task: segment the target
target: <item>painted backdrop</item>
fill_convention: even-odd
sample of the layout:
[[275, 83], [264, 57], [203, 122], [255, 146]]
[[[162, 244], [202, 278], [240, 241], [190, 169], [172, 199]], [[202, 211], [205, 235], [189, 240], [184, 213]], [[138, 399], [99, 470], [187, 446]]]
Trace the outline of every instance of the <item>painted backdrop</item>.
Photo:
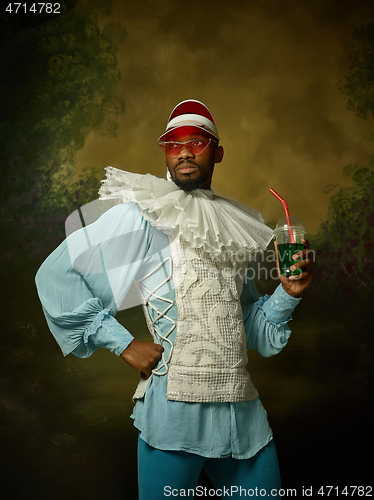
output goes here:
[[[262, 212], [271, 227], [283, 214], [279, 202], [268, 192], [271, 186], [287, 199], [291, 213], [304, 221], [317, 256], [315, 282], [296, 310], [290, 328], [294, 331], [285, 350], [274, 358], [264, 359], [250, 352], [251, 371], [275, 435], [285, 489], [314, 488], [315, 495], [321, 486], [369, 485], [371, 477], [366, 453], [372, 443], [371, 438], [374, 345], [369, 317], [374, 287], [373, 255], [374, 201], [373, 119], [374, 109], [374, 10], [372, 2], [360, 0], [249, 0], [245, 1], [119, 0], [65, 0], [39, 8], [31, 1], [20, 5], [1, 1], [0, 90], [1, 224], [2, 321], [0, 435], [4, 458], [1, 485], [4, 499], [136, 499], [136, 432], [129, 417], [132, 410], [131, 396], [139, 376], [120, 359], [102, 349], [86, 360], [62, 356], [47, 327], [34, 286], [34, 274], [44, 259], [63, 239], [66, 216], [95, 198], [106, 164], [136, 172], [165, 176], [165, 162], [156, 142], [174, 105], [188, 97], [205, 102], [214, 115], [225, 151], [224, 161], [217, 166], [212, 187], [216, 193], [236, 200]], [[122, 311], [117, 318], [139, 339], [147, 339], [147, 330], [139, 308]], [[279, 282], [266, 275], [274, 263], [264, 261], [256, 278], [260, 293], [271, 293]]]

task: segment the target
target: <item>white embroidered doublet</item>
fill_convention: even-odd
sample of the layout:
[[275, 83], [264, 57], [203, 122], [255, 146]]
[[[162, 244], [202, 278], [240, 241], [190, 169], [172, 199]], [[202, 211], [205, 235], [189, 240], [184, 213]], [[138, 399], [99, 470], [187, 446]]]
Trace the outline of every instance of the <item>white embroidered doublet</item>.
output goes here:
[[167, 399], [191, 402], [234, 402], [254, 399], [258, 394], [246, 369], [247, 355], [245, 333], [240, 300], [244, 277], [248, 263], [248, 259], [230, 258], [213, 259], [200, 249], [193, 249], [181, 238], [175, 238], [171, 243], [171, 255], [173, 262], [173, 274], [178, 312], [178, 330], [168, 374]]

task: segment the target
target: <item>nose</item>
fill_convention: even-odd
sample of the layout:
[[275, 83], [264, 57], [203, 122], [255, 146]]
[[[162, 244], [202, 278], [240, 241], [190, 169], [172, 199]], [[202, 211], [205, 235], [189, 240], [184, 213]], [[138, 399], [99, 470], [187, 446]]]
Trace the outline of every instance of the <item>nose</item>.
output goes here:
[[194, 155], [190, 149], [186, 147], [183, 147], [180, 152], [178, 156], [178, 158], [182, 159], [194, 157]]

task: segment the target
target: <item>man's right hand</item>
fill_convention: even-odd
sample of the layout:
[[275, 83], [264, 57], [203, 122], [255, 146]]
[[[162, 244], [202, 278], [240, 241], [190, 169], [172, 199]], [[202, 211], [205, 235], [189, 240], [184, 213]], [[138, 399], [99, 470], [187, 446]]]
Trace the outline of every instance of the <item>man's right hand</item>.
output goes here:
[[153, 369], [161, 358], [162, 353], [164, 349], [161, 345], [148, 342], [138, 341], [134, 339], [122, 353], [121, 356], [130, 366], [141, 372], [141, 378], [146, 379], [150, 377], [152, 369]]

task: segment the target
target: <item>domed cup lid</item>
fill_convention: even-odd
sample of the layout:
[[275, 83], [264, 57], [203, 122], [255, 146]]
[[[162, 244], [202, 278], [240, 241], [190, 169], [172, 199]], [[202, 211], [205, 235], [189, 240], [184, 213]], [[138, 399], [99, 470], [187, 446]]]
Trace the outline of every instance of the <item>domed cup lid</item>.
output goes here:
[[288, 226], [287, 222], [286, 217], [282, 217], [278, 222], [274, 231], [275, 234], [280, 233], [286, 231], [290, 228], [295, 232], [301, 232], [306, 233], [306, 229], [303, 223], [299, 218], [292, 216], [290, 216], [290, 218], [291, 226]]

